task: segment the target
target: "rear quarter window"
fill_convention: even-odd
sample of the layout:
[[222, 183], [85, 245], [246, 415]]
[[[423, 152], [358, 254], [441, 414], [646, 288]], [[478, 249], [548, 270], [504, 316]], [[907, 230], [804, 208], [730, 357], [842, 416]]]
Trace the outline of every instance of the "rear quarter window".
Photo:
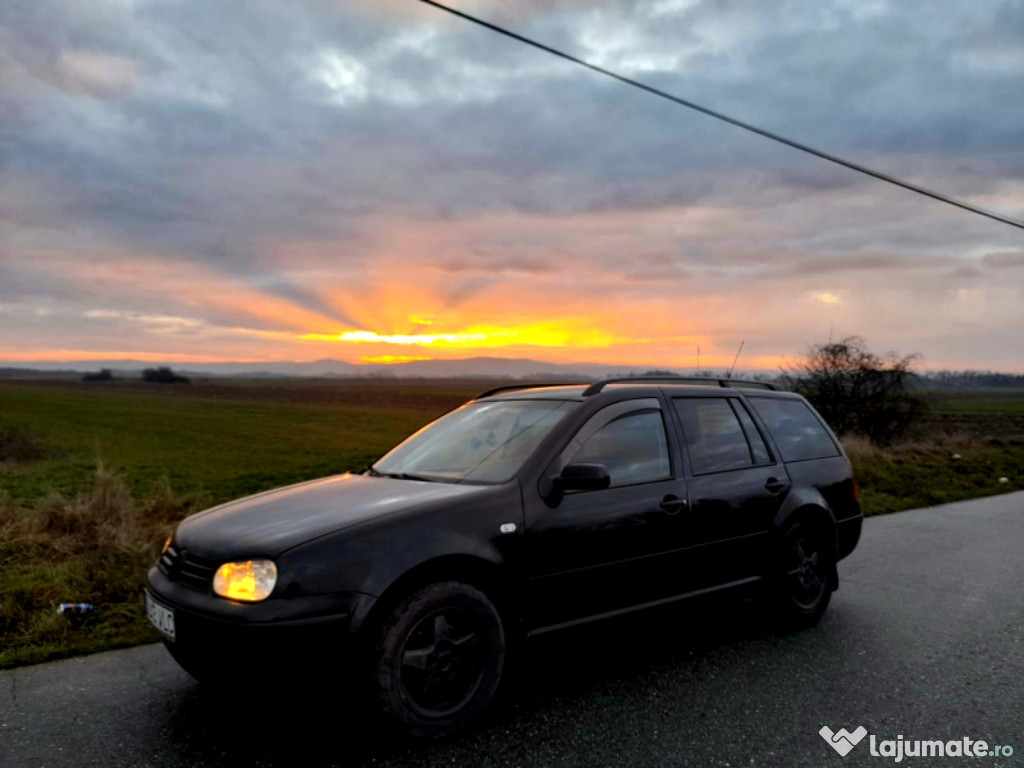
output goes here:
[[784, 461], [795, 461], [838, 456], [840, 451], [819, 419], [806, 403], [801, 400], [755, 397], [747, 397], [774, 438], [775, 442]]

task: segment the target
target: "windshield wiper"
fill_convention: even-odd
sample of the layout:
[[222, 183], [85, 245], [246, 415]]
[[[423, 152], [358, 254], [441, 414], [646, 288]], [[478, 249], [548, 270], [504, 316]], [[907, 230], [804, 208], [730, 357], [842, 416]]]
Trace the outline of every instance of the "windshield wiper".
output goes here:
[[433, 482], [451, 482], [446, 480], [434, 477], [430, 477], [411, 473], [401, 472], [393, 473], [381, 472], [371, 467], [368, 470], [368, 474], [377, 477], [385, 477], [394, 479]]

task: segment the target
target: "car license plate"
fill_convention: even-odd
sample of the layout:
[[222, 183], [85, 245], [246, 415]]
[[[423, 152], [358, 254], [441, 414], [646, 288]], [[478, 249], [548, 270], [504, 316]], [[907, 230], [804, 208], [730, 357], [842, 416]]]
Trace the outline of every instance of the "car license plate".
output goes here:
[[175, 637], [175, 620], [173, 611], [153, 599], [149, 592], [145, 592], [145, 598], [147, 615], [150, 622], [170, 641], [174, 641]]

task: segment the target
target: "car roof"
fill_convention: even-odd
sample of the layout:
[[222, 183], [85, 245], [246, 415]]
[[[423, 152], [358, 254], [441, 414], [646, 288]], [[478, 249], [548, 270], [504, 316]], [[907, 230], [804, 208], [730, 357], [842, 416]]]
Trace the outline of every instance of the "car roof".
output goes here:
[[551, 386], [525, 384], [520, 388], [514, 385], [509, 385], [513, 388], [491, 394], [485, 393], [473, 400], [512, 400], [535, 399], [550, 399], [583, 401], [583, 391], [590, 385], [586, 384], [572, 385], [549, 385]]
[[[602, 393], [615, 391], [636, 390], [638, 395], [655, 390], [665, 390], [667, 394], [675, 396], [721, 396], [726, 393], [742, 390], [748, 395], [791, 398], [800, 398], [796, 393], [736, 386], [728, 387], [696, 383], [646, 382], [611, 382], [603, 388]], [[578, 401], [587, 399], [584, 394], [591, 384], [547, 385], [512, 385], [479, 396], [473, 400], [532, 400], [536, 399]]]

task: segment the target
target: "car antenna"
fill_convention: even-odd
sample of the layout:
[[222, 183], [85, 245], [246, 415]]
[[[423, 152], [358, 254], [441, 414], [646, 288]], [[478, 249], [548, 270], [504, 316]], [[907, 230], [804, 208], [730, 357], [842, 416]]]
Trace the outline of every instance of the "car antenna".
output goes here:
[[727, 373], [726, 378], [731, 379], [737, 362], [741, 352], [745, 343], [745, 340], [742, 340], [740, 344], [732, 365]]

